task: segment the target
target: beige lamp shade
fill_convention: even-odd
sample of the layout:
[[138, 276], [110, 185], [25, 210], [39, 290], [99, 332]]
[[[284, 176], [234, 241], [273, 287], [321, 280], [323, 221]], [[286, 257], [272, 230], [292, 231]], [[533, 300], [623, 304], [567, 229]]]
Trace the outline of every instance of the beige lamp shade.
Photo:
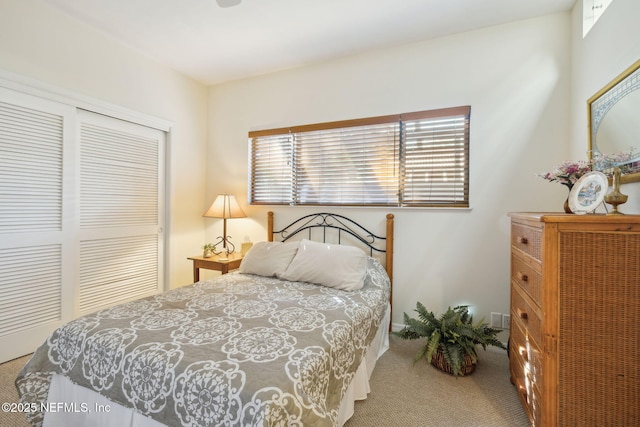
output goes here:
[[231, 218], [244, 218], [246, 215], [237, 202], [233, 195], [225, 194], [219, 194], [210, 207], [203, 215], [204, 217], [217, 218], [222, 218], [226, 219]]
[[219, 236], [219, 240], [216, 244], [222, 243], [228, 255], [231, 252], [235, 252], [235, 246], [230, 242], [231, 237], [227, 235], [227, 219], [236, 218], [242, 218], [247, 216], [238, 204], [234, 196], [227, 194], [219, 194], [216, 198], [211, 206], [203, 215], [204, 217], [217, 218], [223, 218], [223, 232], [222, 236]]

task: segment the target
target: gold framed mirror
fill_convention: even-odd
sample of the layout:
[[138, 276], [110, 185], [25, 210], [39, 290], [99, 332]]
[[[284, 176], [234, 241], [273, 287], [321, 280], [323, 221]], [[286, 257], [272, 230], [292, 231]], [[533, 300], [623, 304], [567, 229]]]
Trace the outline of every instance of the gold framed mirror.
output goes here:
[[622, 153], [629, 153], [633, 149], [638, 156], [628, 159], [626, 163], [632, 164], [631, 172], [622, 174], [621, 183], [640, 182], [640, 60], [638, 60], [588, 100], [588, 156], [590, 160], [595, 153], [606, 155], [612, 155]]

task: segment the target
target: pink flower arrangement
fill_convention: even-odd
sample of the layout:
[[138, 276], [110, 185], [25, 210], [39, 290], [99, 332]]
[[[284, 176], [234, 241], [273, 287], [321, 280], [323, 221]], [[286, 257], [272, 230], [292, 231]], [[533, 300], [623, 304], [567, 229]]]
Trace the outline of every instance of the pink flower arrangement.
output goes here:
[[591, 170], [591, 163], [588, 161], [566, 161], [556, 166], [551, 172], [540, 174], [537, 175], [552, 182], [556, 182], [568, 186], [570, 189], [578, 180], [578, 179]]

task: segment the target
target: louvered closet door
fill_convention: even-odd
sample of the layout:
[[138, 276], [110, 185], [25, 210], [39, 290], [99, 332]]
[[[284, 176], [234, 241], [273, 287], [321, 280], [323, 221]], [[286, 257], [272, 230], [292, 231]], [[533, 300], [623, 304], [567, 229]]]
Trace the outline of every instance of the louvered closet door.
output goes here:
[[70, 213], [75, 209], [71, 195], [73, 191], [74, 151], [71, 141], [75, 132], [75, 108], [0, 88], [0, 362], [27, 354], [43, 341], [51, 331], [72, 317], [74, 259], [72, 227]]
[[77, 308], [80, 314], [90, 313], [102, 308], [157, 293], [163, 290], [164, 178], [165, 132], [80, 110], [79, 115], [79, 230], [78, 265], [79, 289]]

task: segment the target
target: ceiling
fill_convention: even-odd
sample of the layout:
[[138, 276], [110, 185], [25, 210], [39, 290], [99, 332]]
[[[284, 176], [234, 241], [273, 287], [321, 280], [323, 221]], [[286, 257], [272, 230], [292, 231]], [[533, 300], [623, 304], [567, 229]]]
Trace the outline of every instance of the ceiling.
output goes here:
[[50, 4], [154, 59], [205, 84], [214, 84], [301, 66], [391, 46], [414, 42], [571, 9], [576, 0], [242, 0], [238, 6], [222, 8], [213, 0], [44, 0]]

